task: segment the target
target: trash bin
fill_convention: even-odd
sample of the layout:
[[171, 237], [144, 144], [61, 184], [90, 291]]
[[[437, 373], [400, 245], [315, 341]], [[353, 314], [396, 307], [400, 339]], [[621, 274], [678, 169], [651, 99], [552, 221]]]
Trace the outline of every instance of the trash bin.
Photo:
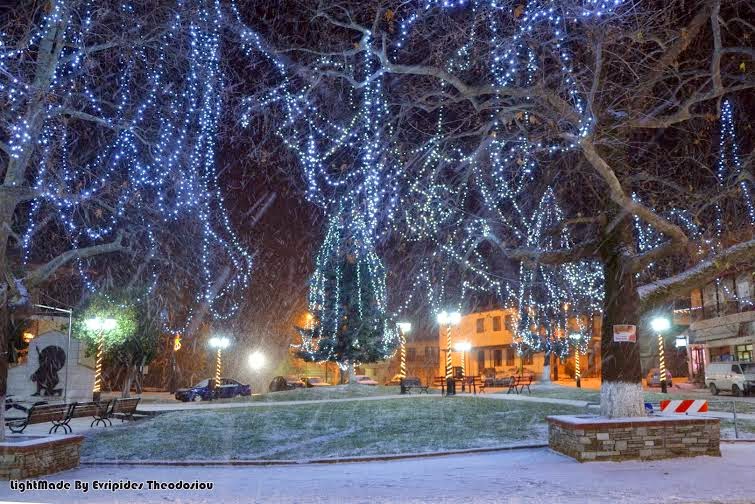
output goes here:
[[455, 395], [455, 380], [451, 377], [450, 377], [446, 379], [446, 395]]

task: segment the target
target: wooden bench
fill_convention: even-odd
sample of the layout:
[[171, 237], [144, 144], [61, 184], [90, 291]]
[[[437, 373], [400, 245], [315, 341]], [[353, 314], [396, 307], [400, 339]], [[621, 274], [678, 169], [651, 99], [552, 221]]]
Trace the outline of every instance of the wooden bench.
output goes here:
[[507, 395], [513, 391], [517, 394], [521, 394], [526, 386], [529, 395], [531, 393], [530, 386], [532, 382], [532, 375], [525, 376], [511, 376], [508, 386]]
[[7, 418], [5, 423], [13, 433], [22, 433], [28, 425], [49, 422], [53, 424], [48, 433], [50, 434], [62, 427], [65, 433], [69, 433], [73, 431], [68, 424], [72, 416], [75, 403], [69, 404], [35, 404], [29, 408], [25, 417]]
[[72, 414], [72, 418], [77, 418], [92, 417], [93, 419], [90, 424], [90, 428], [96, 425], [102, 424], [103, 426], [112, 425], [109, 418], [114, 401], [99, 402], [91, 401], [93, 402], [76, 403]]
[[128, 398], [124, 399], [114, 399], [109, 417], [119, 418], [123, 421], [128, 420], [133, 420], [140, 398]]
[[405, 394], [414, 389], [419, 389], [420, 393], [428, 393], [428, 385], [422, 385], [420, 379], [417, 377], [405, 377], [400, 380], [400, 386], [401, 394]]
[[476, 395], [478, 390], [482, 393], [486, 392], [485, 391], [485, 384], [483, 380], [482, 380], [480, 376], [467, 376], [464, 378], [464, 382], [469, 391]]

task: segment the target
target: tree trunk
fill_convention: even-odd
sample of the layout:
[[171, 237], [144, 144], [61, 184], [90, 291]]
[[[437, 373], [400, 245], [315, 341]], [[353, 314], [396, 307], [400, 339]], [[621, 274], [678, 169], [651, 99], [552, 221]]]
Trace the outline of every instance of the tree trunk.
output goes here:
[[605, 291], [601, 340], [601, 415], [612, 417], [630, 417], [645, 416], [641, 380], [641, 370], [639, 342], [613, 342], [613, 326], [619, 324], [638, 325], [640, 301], [635, 279], [635, 275], [630, 266], [630, 258], [633, 252], [633, 241], [631, 225], [631, 217], [625, 217], [615, 227], [611, 233], [606, 236], [600, 251], [603, 262], [605, 281]]
[[551, 352], [545, 352], [544, 359], [543, 369], [541, 379], [541, 384], [551, 384], [551, 368], [550, 364], [551, 358]]
[[553, 358], [553, 380], [557, 382], [559, 378], [559, 365], [558, 358]]
[[355, 376], [356, 372], [355, 370], [355, 366], [353, 362], [352, 361], [349, 365], [349, 374], [348, 383], [351, 384], [355, 383]]
[[132, 384], [135, 372], [135, 366], [129, 363], [127, 366], [125, 379], [122, 387], [121, 396], [122, 398], [126, 398], [130, 397], [130, 391]]
[[5, 401], [7, 393], [7, 383], [9, 363], [9, 356], [8, 352], [9, 344], [9, 326], [8, 307], [4, 293], [0, 290], [0, 441], [5, 440]]

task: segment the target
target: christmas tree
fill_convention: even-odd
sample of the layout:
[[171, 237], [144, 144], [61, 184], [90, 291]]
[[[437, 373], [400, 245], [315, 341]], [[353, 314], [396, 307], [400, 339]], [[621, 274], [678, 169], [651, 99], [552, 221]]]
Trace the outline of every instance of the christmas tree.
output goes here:
[[320, 362], [336, 362], [342, 370], [352, 369], [361, 363], [371, 363], [386, 359], [394, 352], [397, 340], [395, 331], [386, 313], [385, 276], [383, 264], [374, 252], [364, 250], [347, 237], [343, 219], [338, 214], [331, 221], [325, 241], [316, 260], [316, 270], [311, 281], [309, 307], [313, 317], [309, 327], [298, 329], [302, 337], [302, 343], [297, 353], [304, 360]]

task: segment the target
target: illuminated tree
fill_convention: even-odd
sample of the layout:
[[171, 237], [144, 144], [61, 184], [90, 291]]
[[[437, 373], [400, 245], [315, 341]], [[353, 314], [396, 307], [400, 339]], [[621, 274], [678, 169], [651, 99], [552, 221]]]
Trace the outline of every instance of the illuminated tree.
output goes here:
[[[572, 271], [602, 269], [602, 294], [602, 412], [610, 416], [644, 415], [638, 344], [613, 342], [613, 324], [640, 324], [641, 314], [733, 268], [753, 268], [751, 181], [741, 163], [716, 177], [717, 118], [737, 108], [738, 94], [755, 86], [746, 66], [748, 26], [740, 21], [747, 2], [684, 1], [635, 3], [604, 1], [521, 2], [517, 0], [451, 2], [443, 0], [369, 3], [343, 0], [325, 3], [293, 2], [310, 22], [304, 31], [284, 29], [286, 19], [276, 18], [268, 43], [286, 53], [269, 50], [272, 72], [279, 74], [278, 84], [252, 106], [280, 104], [279, 134], [301, 161], [310, 200], [328, 210], [347, 193], [358, 199], [376, 253], [399, 260], [387, 268], [414, 273], [398, 274], [399, 312], [417, 291], [429, 293], [431, 304], [455, 299], [462, 304], [474, 292], [493, 293], [507, 306], [522, 304], [517, 292], [537, 290], [540, 274], [507, 279], [505, 260], [561, 270], [550, 279], [554, 287]], [[564, 212], [554, 231], [569, 230], [570, 241], [551, 247], [529, 242], [541, 199], [549, 190]], [[714, 205], [722, 207], [724, 228], [716, 231]], [[636, 229], [659, 239], [641, 243]], [[556, 298], [545, 295], [539, 303], [554, 303]]]

